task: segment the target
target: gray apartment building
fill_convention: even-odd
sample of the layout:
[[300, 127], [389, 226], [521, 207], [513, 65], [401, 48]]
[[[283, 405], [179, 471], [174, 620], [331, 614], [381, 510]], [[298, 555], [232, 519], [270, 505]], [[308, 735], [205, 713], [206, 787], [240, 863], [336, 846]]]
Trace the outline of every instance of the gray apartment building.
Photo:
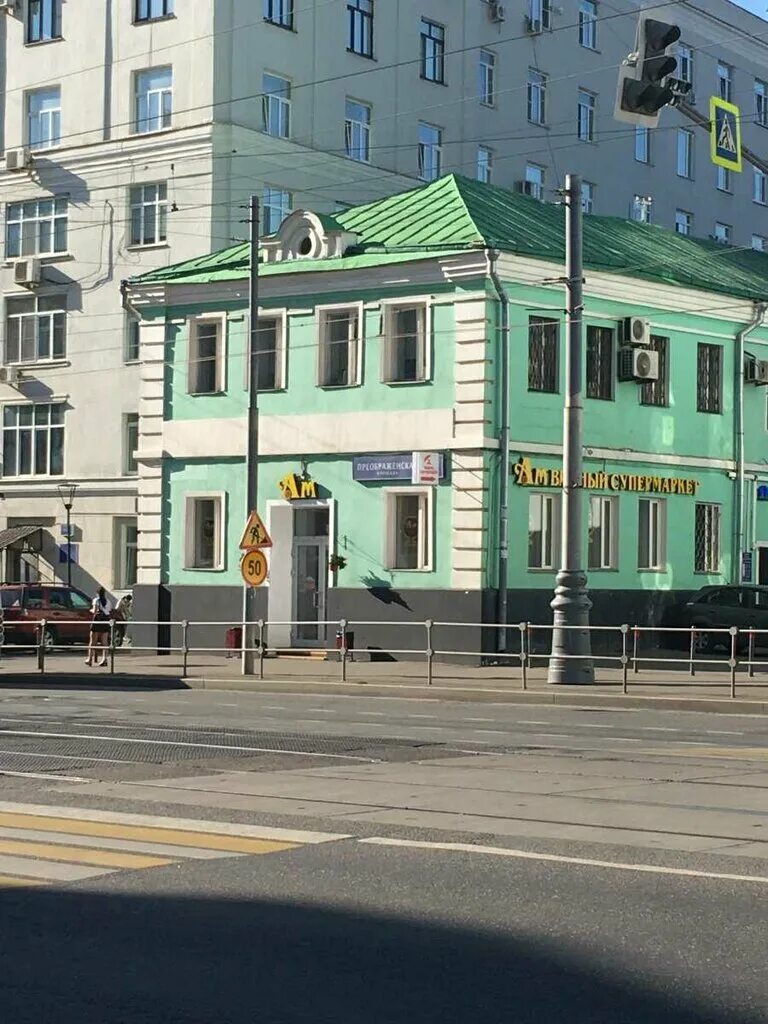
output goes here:
[[[136, 322], [121, 304], [120, 281], [245, 238], [248, 194], [261, 195], [264, 232], [272, 232], [293, 208], [332, 212], [452, 171], [519, 188], [550, 201], [568, 171], [583, 175], [585, 209], [641, 219], [739, 245], [763, 246], [768, 234], [766, 179], [747, 164], [742, 175], [719, 172], [709, 161], [709, 134], [676, 110], [663, 110], [660, 126], [646, 133], [612, 119], [617, 67], [634, 45], [637, 7], [622, 0], [528, 0], [506, 3], [484, 0], [7, 0], [0, 0], [0, 238], [0, 396], [3, 436], [0, 488], [0, 547], [5, 578], [67, 578], [91, 591], [100, 582], [116, 593], [132, 587], [136, 575], [137, 514], [144, 501], [135, 476], [140, 414], [162, 397], [138, 386], [145, 372]], [[758, 154], [768, 154], [768, 23], [723, 0], [661, 5], [657, 17], [681, 25], [680, 74], [691, 81], [693, 106], [705, 113], [712, 93], [730, 98], [744, 110], [744, 143]], [[64, 544], [64, 482], [74, 485], [70, 545]]]

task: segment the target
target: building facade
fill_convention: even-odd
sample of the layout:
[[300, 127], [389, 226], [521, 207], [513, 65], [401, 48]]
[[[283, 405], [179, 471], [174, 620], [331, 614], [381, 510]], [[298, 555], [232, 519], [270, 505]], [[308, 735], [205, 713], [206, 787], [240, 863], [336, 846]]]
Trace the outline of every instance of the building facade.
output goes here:
[[[270, 646], [325, 646], [333, 621], [383, 622], [356, 627], [356, 646], [407, 649], [419, 641], [405, 623], [426, 620], [498, 624], [500, 580], [507, 593], [509, 621], [547, 622], [559, 552], [563, 381], [563, 212], [523, 196], [451, 176], [423, 188], [342, 213], [334, 220], [297, 210], [263, 246], [258, 334], [259, 392], [259, 510], [272, 537], [268, 583], [258, 592], [262, 616], [270, 621]], [[753, 382], [768, 373], [768, 329], [764, 325], [768, 257], [613, 218], [587, 217], [585, 221], [585, 550], [596, 623], [660, 624], [672, 605], [707, 583], [768, 580], [767, 390]], [[146, 352], [139, 441], [140, 493], [139, 618], [237, 622], [241, 614], [240, 541], [245, 522], [248, 249], [240, 246], [132, 281], [129, 292]], [[455, 649], [494, 648], [496, 630], [455, 630]], [[503, 479], [509, 478], [509, 555], [502, 551]], [[500, 368], [508, 363], [508, 424], [504, 424]], [[418, 453], [431, 453], [431, 471], [414, 473]], [[627, 334], [632, 319], [640, 326], [640, 345]], [[499, 445], [506, 426], [511, 440], [506, 455]]]
[[[585, 207], [593, 212], [641, 217], [691, 234], [759, 247], [767, 236], [765, 182], [748, 164], [743, 174], [722, 175], [707, 161], [708, 134], [672, 109], [648, 136], [612, 119], [617, 66], [633, 46], [637, 9], [621, 0], [609, 10], [591, 0], [570, 0], [562, 7], [535, 0], [525, 9], [478, 0], [424, 0], [421, 5], [355, 0], [297, 5], [288, 0], [201, 0], [193, 5], [166, 0], [19, 0], [0, 9], [0, 188], [3, 197], [2, 338], [4, 432], [0, 528], [42, 527], [43, 551], [16, 540], [5, 556], [4, 577], [65, 578], [67, 555], [61, 532], [65, 517], [59, 483], [77, 483], [72, 512], [73, 581], [88, 590], [100, 583], [119, 593], [135, 581], [137, 536], [136, 440], [141, 352], [137, 322], [120, 306], [120, 281], [244, 239], [247, 197], [261, 195], [264, 232], [274, 231], [293, 207], [335, 213], [453, 170], [552, 200], [566, 170], [583, 175]], [[767, 121], [765, 22], [722, 0], [659, 9], [682, 26], [681, 73], [693, 82], [695, 107], [705, 110], [710, 93], [722, 93], [743, 106], [745, 143], [761, 154]]]

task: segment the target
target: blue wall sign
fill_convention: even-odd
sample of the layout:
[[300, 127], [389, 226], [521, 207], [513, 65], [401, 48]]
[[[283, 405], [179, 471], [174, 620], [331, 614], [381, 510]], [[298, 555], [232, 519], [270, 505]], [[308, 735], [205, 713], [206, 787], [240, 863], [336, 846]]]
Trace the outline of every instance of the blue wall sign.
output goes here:
[[76, 544], [69, 545], [65, 544], [59, 546], [59, 564], [67, 564], [68, 558], [68, 548], [71, 553], [70, 560], [72, 564], [77, 564], [79, 561], [79, 546]]
[[[410, 482], [412, 478], [413, 453], [409, 452], [402, 454], [367, 455], [353, 457], [353, 479], [357, 481], [366, 482], [389, 480], [406, 480]], [[440, 452], [439, 461], [439, 479], [445, 479], [445, 456]]]
[[768, 485], [760, 485], [757, 489], [757, 501], [768, 501]]

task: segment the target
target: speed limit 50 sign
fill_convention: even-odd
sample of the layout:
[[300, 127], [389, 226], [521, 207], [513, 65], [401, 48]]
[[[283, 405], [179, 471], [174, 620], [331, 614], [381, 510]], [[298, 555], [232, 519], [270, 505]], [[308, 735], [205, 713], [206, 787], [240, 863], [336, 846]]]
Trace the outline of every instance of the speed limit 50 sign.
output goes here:
[[240, 564], [242, 577], [245, 583], [250, 586], [255, 587], [262, 585], [266, 580], [268, 568], [267, 561], [264, 551], [260, 549], [252, 549], [246, 551], [243, 556]]

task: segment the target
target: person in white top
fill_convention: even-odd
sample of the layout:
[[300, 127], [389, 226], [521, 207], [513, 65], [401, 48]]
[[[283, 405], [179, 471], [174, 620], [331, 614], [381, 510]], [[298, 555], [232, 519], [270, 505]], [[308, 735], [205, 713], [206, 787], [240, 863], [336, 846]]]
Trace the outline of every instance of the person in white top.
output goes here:
[[[100, 587], [91, 605], [92, 620], [89, 638], [88, 656], [85, 663], [91, 667], [94, 663], [94, 655], [96, 655], [96, 665], [107, 665], [106, 648], [106, 639], [110, 629], [110, 620], [112, 613], [112, 605], [106, 595], [104, 588]], [[101, 661], [97, 656], [100, 649], [102, 653]]]

